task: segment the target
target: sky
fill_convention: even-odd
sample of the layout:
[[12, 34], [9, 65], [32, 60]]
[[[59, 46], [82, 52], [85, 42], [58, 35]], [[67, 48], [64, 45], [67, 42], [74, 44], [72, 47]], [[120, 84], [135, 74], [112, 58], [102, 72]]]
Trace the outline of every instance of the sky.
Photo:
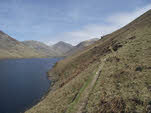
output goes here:
[[99, 38], [102, 36], [112, 32], [127, 24], [142, 14], [151, 9], [151, 0], [0, 0], [0, 30], [6, 33], [12, 37], [20, 41], [29, 40], [34, 40], [41, 41], [47, 44], [53, 44], [59, 41], [64, 41], [71, 44], [75, 45], [82, 41], [87, 40], [93, 38]]

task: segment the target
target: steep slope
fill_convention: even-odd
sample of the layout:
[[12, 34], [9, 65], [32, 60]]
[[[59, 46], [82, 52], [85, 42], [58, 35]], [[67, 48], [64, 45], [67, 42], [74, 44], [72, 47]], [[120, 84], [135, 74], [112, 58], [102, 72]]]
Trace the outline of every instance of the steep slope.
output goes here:
[[52, 49], [52, 47], [48, 46], [45, 44], [41, 42], [31, 40], [29, 41], [23, 41], [22, 43], [27, 46], [34, 49], [40, 54], [44, 55], [46, 57], [51, 57], [60, 56], [62, 55], [58, 52]]
[[151, 75], [150, 77], [151, 69], [151, 10], [150, 10], [126, 26], [110, 34], [105, 36], [93, 45], [84, 50], [57, 63], [54, 67], [49, 73], [50, 77], [54, 82], [51, 93], [50, 91], [45, 99], [26, 112], [31, 113], [44, 112], [57, 113], [135, 113], [149, 113], [151, 108]]
[[4, 33], [5, 32], [0, 31], [0, 59], [7, 58], [26, 58], [37, 57], [41, 57], [41, 55], [40, 55], [34, 50], [25, 46], [20, 42], [16, 40]]
[[66, 43], [62, 41], [61, 41], [57, 43], [52, 46], [53, 50], [54, 50], [61, 54], [64, 54], [73, 48], [74, 47], [70, 44]]
[[93, 44], [100, 39], [96, 38], [92, 38], [94, 39], [87, 40], [80, 43], [74, 47], [66, 53], [67, 56], [70, 55], [74, 54], [79, 51], [83, 50], [87, 47]]

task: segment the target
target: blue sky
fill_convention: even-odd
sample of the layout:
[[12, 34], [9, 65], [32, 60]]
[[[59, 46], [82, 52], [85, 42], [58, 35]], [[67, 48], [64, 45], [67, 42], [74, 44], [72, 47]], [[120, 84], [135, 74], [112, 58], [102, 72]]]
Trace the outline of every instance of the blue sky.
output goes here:
[[14, 38], [20, 41], [27, 40], [35, 40], [40, 41], [51, 44], [55, 43], [59, 41], [64, 41], [70, 43], [74, 45], [81, 41], [102, 36], [103, 35], [110, 33], [119, 28], [125, 25], [151, 8], [151, 0], [0, 0], [0, 29]]

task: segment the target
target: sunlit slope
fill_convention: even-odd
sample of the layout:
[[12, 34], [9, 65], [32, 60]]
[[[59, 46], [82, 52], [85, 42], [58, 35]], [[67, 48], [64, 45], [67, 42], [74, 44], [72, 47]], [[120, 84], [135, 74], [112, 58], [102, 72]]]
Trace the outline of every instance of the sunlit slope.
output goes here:
[[0, 31], [0, 59], [3, 58], [1, 59], [6, 58], [28, 58], [37, 57], [41, 57], [41, 55], [39, 55], [36, 51], [32, 49], [27, 47], [27, 46], [24, 45], [20, 42], [16, 40], [4, 33], [5, 32]]
[[80, 42], [80, 43], [75, 46], [70, 50], [66, 53], [67, 56], [75, 54], [78, 52], [79, 52], [85, 49], [89, 46], [93, 44], [100, 39], [96, 38], [93, 38], [93, 39], [88, 40]]
[[26, 112], [33, 113], [41, 112], [48, 113], [106, 113], [135, 112], [144, 113], [149, 111], [151, 103], [151, 10], [150, 10], [126, 26], [110, 34], [105, 36], [94, 44], [83, 51], [78, 53], [63, 60], [56, 64], [53, 69], [49, 72], [50, 78], [54, 80], [53, 91], [49, 92], [47, 96], [39, 103], [35, 106]]

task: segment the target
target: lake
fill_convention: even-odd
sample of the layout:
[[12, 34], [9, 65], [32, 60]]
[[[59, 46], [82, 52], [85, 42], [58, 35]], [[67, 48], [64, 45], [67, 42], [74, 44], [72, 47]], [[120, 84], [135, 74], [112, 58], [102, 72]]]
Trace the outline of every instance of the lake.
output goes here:
[[51, 69], [54, 64], [58, 61], [62, 59], [60, 58], [36, 58], [32, 59], [14, 59], [4, 60], [0, 60], [0, 113], [18, 113], [23, 112], [28, 108], [36, 104], [39, 100], [48, 90], [50, 86], [50, 81], [48, 80], [46, 72]]

